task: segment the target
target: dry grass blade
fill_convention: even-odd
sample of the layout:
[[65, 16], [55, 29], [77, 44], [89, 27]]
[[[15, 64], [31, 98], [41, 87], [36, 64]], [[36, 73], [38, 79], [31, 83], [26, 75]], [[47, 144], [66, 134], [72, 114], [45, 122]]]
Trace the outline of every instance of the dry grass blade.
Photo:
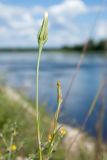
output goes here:
[[102, 105], [99, 111], [97, 122], [96, 127], [97, 138], [96, 136], [97, 140], [96, 138], [95, 152], [95, 160], [102, 160], [103, 158], [103, 150], [102, 143], [103, 139], [102, 141], [103, 128], [103, 124], [105, 115], [105, 111], [106, 107], [105, 109], [106, 104], [105, 100], [104, 89], [101, 96], [102, 100]]
[[88, 120], [94, 109], [96, 105], [96, 103], [99, 97], [100, 96], [105, 85], [105, 82], [103, 81], [100, 86], [94, 99], [90, 107], [85, 119], [82, 126], [75, 137], [74, 138], [70, 146], [70, 150], [71, 149], [73, 145], [76, 141], [79, 135], [84, 128]]
[[100, 86], [94, 99], [90, 107], [85, 119], [83, 124], [82, 128], [84, 128], [87, 122], [95, 107], [97, 101], [100, 95], [101, 95], [105, 85], [105, 81], [102, 81], [101, 85]]
[[[93, 22], [89, 32], [89, 36], [88, 37], [85, 44], [84, 44], [82, 52], [78, 63], [77, 64], [76, 71], [75, 71], [73, 76], [69, 84], [66, 92], [64, 98], [62, 106], [63, 105], [65, 104], [70, 93], [70, 92], [75, 80], [80, 69], [80, 67], [82, 63], [87, 52], [89, 46], [89, 42], [94, 31], [95, 27], [96, 25], [97, 27], [97, 23], [98, 19], [100, 16], [102, 12], [101, 11], [103, 10], [99, 10], [96, 15], [94, 22]], [[103, 3], [101, 5], [102, 7], [106, 5], [106, 0], [102, 0], [101, 2]]]

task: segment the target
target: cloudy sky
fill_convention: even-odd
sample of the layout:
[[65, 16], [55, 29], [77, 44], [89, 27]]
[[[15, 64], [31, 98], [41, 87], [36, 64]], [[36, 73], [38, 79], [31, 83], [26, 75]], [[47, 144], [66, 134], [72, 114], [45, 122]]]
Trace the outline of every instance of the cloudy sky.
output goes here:
[[49, 47], [58, 47], [64, 45], [72, 45], [85, 42], [88, 38], [93, 38], [96, 40], [107, 38], [107, 0], [0, 0], [0, 47], [9, 47], [22, 46], [20, 47], [27, 46], [37, 46], [37, 34], [43, 15], [45, 11], [48, 11], [49, 15], [49, 39], [47, 45]]

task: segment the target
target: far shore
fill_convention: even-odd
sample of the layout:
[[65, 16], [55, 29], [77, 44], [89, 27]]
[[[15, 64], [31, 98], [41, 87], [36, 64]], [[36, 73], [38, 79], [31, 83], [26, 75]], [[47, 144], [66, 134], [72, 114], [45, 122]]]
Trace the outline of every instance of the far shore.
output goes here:
[[[30, 53], [28, 52], [37, 53], [38, 52], [38, 48], [0, 48], [0, 54], [5, 53], [16, 53], [14, 52], [18, 53], [16, 52], [21, 53], [23, 52], [24, 53]], [[57, 48], [44, 48], [43, 51], [49, 53], [59, 53], [57, 52], [62, 53], [66, 54], [66, 53], [70, 54], [77, 53], [81, 54], [83, 51], [82, 47], [81, 49], [71, 49], [73, 48], [69, 49]], [[105, 54], [105, 50], [103, 49], [100, 50], [99, 48], [99, 50], [95, 49], [87, 49], [87, 53], [89, 54], [93, 53], [97, 54], [95, 53], [101, 54]]]
[[[72, 46], [64, 45], [66, 46], [54, 47], [46, 47], [45, 46], [44, 51], [49, 52], [55, 53], [56, 52], [69, 53], [71, 54], [75, 52], [80, 53], [84, 51], [84, 47], [85, 49], [88, 53], [93, 53], [91, 52], [95, 53], [98, 52], [96, 53], [101, 53], [101, 51], [104, 55], [107, 50], [107, 40], [102, 40], [98, 42], [94, 42], [93, 40], [89, 40], [88, 43], [81, 44], [77, 44]], [[27, 46], [19, 47], [21, 46], [17, 47], [11, 47], [7, 46], [5, 47], [0, 47], [0, 53], [11, 52], [11, 53], [18, 52], [37, 52], [38, 50], [38, 48], [37, 47]]]

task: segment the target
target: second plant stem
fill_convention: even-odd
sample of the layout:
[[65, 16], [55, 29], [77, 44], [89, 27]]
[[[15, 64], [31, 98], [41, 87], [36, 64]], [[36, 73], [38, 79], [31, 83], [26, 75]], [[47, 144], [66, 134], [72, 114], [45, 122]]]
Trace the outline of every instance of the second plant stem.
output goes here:
[[11, 160], [12, 150], [11, 149], [13, 142], [14, 137], [13, 134], [12, 134], [10, 142], [10, 147], [8, 156], [8, 160]]

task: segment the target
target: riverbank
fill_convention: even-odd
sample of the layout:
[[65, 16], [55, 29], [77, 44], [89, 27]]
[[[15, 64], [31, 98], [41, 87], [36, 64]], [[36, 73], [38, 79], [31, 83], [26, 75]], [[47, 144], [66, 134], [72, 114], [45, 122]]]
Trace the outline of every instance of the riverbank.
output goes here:
[[[11, 120], [11, 122], [16, 120], [19, 124], [17, 125], [24, 129], [19, 129], [19, 132], [20, 138], [18, 138], [18, 142], [19, 140], [22, 142], [21, 138], [23, 138], [23, 136], [26, 140], [27, 141], [22, 148], [20, 155], [24, 158], [22, 155], [22, 150], [25, 157], [26, 156], [28, 152], [32, 152], [36, 146], [35, 145], [35, 140], [34, 142], [35, 136], [35, 132], [34, 121], [36, 114], [32, 103], [27, 100], [14, 90], [12, 88], [5, 86], [4, 87], [0, 87], [0, 102], [1, 106], [0, 117], [0, 127], [1, 127], [0, 130], [3, 130], [4, 126]], [[65, 160], [71, 160], [71, 157], [73, 157], [73, 160], [95, 160], [97, 145], [97, 141], [83, 132], [82, 131], [80, 132], [78, 128], [74, 128], [64, 125], [63, 125], [67, 132], [67, 133], [63, 141], [62, 142], [61, 147], [64, 148], [60, 150], [61, 152], [58, 151], [57, 156], [54, 160], [63, 160], [62, 159], [61, 155], [66, 158], [62, 158]], [[45, 123], [48, 129], [50, 118], [46, 115], [47, 114], [42, 112], [43, 116], [44, 115], [42, 120], [43, 122], [44, 123], [42, 126], [43, 128]], [[102, 144], [101, 143], [101, 148], [106, 159], [106, 145]], [[20, 125], [20, 121], [22, 123], [22, 119], [23, 120], [23, 124], [21, 124]], [[17, 146], [19, 145], [17, 141]], [[26, 148], [26, 144], [27, 142], [27, 147]], [[3, 121], [3, 117], [4, 115], [4, 119]], [[63, 153], [62, 155], [62, 151], [63, 149]], [[45, 126], [44, 130], [46, 128]], [[33, 138], [33, 139], [31, 138], [32, 136]], [[8, 120], [5, 119], [7, 118]], [[75, 143], [74, 141], [75, 139]], [[1, 144], [0, 146], [1, 148]]]

